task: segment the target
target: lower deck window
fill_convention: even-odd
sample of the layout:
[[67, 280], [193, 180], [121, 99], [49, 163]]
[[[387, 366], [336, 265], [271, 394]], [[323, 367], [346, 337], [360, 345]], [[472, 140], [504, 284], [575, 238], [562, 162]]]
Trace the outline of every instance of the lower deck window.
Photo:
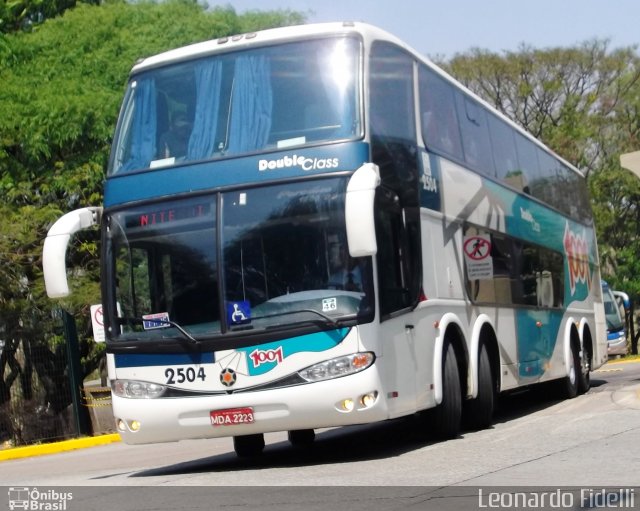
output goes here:
[[467, 292], [474, 303], [487, 303], [503, 305], [519, 305], [550, 308], [562, 307], [564, 300], [564, 267], [562, 254], [541, 246], [474, 226], [466, 226], [464, 237], [464, 244]]

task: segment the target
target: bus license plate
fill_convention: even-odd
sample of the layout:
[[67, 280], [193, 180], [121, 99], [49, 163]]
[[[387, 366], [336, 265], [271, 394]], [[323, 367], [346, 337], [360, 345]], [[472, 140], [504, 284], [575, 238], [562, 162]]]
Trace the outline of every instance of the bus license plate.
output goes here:
[[210, 417], [212, 426], [221, 426], [245, 424], [249, 424], [254, 423], [255, 419], [254, 420], [253, 408], [249, 407], [244, 408], [239, 408], [220, 410], [210, 411]]

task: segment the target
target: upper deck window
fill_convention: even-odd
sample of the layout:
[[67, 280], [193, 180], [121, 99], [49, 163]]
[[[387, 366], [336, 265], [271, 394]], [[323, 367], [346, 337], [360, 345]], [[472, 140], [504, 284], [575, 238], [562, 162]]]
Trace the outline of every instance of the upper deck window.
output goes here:
[[358, 94], [359, 44], [358, 39], [333, 37], [229, 53], [169, 65], [132, 76], [125, 98], [109, 168], [110, 174], [175, 165], [181, 163], [353, 138], [361, 135]]

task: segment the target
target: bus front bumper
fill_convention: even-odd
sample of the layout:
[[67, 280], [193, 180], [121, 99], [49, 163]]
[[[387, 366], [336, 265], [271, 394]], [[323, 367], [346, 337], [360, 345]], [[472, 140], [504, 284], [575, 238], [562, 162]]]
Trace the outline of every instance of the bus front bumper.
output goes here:
[[[186, 439], [228, 437], [270, 432], [342, 426], [375, 422], [389, 418], [386, 400], [377, 372], [373, 367], [359, 373], [339, 378], [292, 387], [253, 392], [239, 392], [232, 394], [182, 398], [133, 399], [113, 395], [112, 404], [117, 430], [125, 443], [136, 444], [176, 441]], [[230, 423], [236, 410], [241, 420], [245, 420], [248, 408], [253, 422], [236, 424]], [[227, 421], [220, 419], [226, 417]]]

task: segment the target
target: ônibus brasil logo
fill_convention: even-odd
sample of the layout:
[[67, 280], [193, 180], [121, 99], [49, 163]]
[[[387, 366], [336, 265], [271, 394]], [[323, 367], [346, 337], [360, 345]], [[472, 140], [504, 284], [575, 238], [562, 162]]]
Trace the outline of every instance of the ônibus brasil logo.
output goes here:
[[577, 234], [572, 231], [567, 222], [564, 237], [564, 247], [567, 258], [571, 295], [575, 294], [577, 283], [585, 284], [590, 291], [591, 286], [591, 278], [589, 266], [589, 261], [588, 244], [586, 238], [586, 232], [584, 229], [582, 234]]
[[38, 511], [64, 511], [68, 510], [67, 503], [73, 499], [72, 492], [61, 492], [51, 489], [41, 491], [36, 488], [20, 487], [10, 487], [8, 490], [9, 506], [9, 510], [20, 509]]

